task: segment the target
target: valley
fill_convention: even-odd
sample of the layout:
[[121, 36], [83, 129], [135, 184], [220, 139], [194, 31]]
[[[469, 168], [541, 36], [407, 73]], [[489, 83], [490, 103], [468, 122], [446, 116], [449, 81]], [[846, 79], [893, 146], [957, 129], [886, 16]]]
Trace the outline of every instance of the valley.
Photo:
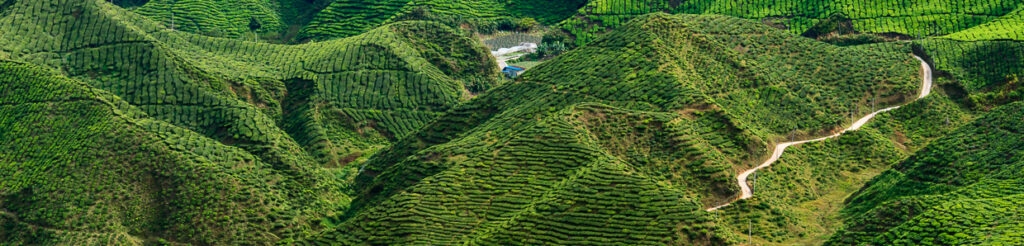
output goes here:
[[0, 245], [886, 245], [1022, 245], [1024, 123], [1024, 19], [1020, 0], [931, 1], [697, 0], [583, 0], [561, 1], [513, 0], [148, 0], [0, 0]]

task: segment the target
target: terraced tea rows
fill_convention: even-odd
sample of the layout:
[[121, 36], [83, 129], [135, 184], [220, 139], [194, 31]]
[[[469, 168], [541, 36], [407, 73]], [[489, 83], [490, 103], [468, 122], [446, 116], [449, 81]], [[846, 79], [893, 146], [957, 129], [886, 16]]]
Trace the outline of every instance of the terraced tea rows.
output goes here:
[[936, 142], [873, 180], [851, 199], [844, 212], [851, 216], [844, 230], [837, 233], [830, 239], [829, 244], [847, 244], [852, 241], [871, 242], [881, 244], [916, 244], [939, 243], [966, 244], [1015, 244], [1021, 242], [1019, 215], [1020, 191], [1020, 158], [1016, 155], [1020, 150], [1020, 111], [1022, 103], [1016, 102], [998, 108]]
[[457, 25], [473, 26], [478, 30], [483, 30], [489, 33], [499, 29], [507, 31], [513, 31], [518, 28], [523, 28], [540, 23], [551, 24], [565, 19], [577, 10], [586, 0], [553, 1], [531, 0], [499, 1], [495, 0], [395, 0], [379, 1], [357, 0], [334, 0], [331, 4], [318, 14], [309, 25], [303, 28], [303, 37], [319, 40], [341, 37], [349, 37], [397, 20], [434, 20]]
[[[820, 90], [848, 100], [865, 96], [859, 92], [843, 92], [845, 85], [876, 86], [897, 95], [897, 86], [866, 79], [893, 76], [882, 81], [912, 81], [917, 69], [912, 60], [865, 50], [813, 44], [811, 40], [787, 39], [795, 36], [734, 18], [654, 15], [611, 33], [603, 39], [542, 64], [513, 84], [502, 86], [461, 105], [369, 161], [357, 179], [357, 197], [348, 213], [330, 220], [335, 227], [308, 239], [311, 244], [332, 242], [394, 244], [413, 243], [446, 244], [472, 241], [485, 244], [664, 243], [695, 242], [730, 243], [734, 235], [712, 224], [714, 220], [696, 209], [728, 198], [735, 190], [729, 179], [745, 159], [760, 155], [769, 140], [778, 137], [761, 121], [749, 121], [733, 113], [741, 109], [772, 111], [781, 118], [788, 112], [780, 108], [736, 103], [743, 98], [736, 91], [764, 89], [774, 93], [793, 93], [793, 88], [811, 89], [800, 73], [785, 74], [766, 64], [804, 55], [799, 52], [822, 53], [822, 63], [843, 63], [840, 53], [892, 62], [884, 69], [861, 69], [859, 75], [837, 76], [835, 83], [821, 83]], [[694, 50], [713, 51], [750, 43], [746, 52], [699, 53]], [[777, 97], [765, 98], [765, 105], [786, 105]], [[657, 193], [658, 200], [632, 195]], [[576, 71], [576, 75], [566, 78], [560, 71]], [[697, 67], [722, 73], [697, 73]], [[760, 42], [776, 44], [772, 46], [754, 46]], [[754, 80], [747, 85], [732, 81]], [[838, 66], [822, 65], [821, 69], [833, 69]], [[818, 81], [831, 81], [825, 75]]]
[[[237, 148], [224, 145], [191, 131], [150, 118], [118, 97], [80, 82], [56, 75], [44, 68], [2, 60], [0, 64], [0, 88], [3, 92], [0, 103], [0, 127], [5, 133], [2, 137], [0, 172], [4, 178], [0, 184], [0, 195], [4, 209], [0, 217], [5, 241], [32, 244], [50, 244], [70, 242], [116, 243], [141, 243], [137, 234], [159, 232], [169, 239], [184, 238], [192, 242], [259, 241], [274, 240], [274, 235], [309, 229], [303, 222], [293, 219], [296, 211], [288, 209], [303, 205], [294, 202], [303, 199], [292, 195], [304, 182], [281, 173], [259, 158]], [[294, 169], [297, 174], [313, 178], [322, 177], [320, 173]], [[347, 203], [344, 194], [335, 198]], [[230, 224], [231, 231], [223, 230], [224, 224]], [[340, 187], [320, 187], [333, 190]]]
[[[647, 0], [643, 1], [600, 0], [589, 2], [576, 17], [570, 18], [561, 23], [561, 27], [576, 36], [578, 45], [590, 42], [596, 35], [618, 27], [630, 19], [640, 15], [655, 12], [699, 14], [718, 14], [760, 20], [796, 34], [812, 34], [816, 36], [834, 31], [834, 27], [845, 26], [858, 33], [892, 34], [919, 37], [951, 34], [984, 24], [1001, 27], [1015, 23], [1015, 10], [1022, 6], [1020, 2], [1007, 0], [933, 1], [885, 1], [863, 0], [824, 1], [762, 0], [732, 1], [677, 1]], [[836, 19], [840, 25], [820, 30], [814, 29], [819, 24], [826, 22], [831, 18]], [[1006, 36], [1013, 32], [986, 32]], [[974, 36], [978, 34], [963, 34]]]
[[994, 40], [1001, 40], [1006, 39], [1020, 41], [1024, 40], [1024, 35], [1021, 30], [1024, 30], [1024, 6], [1021, 6], [1012, 12], [989, 22], [969, 28], [965, 30], [950, 34], [946, 36], [947, 38], [965, 41]]
[[[414, 244], [555, 245], [678, 245], [1021, 244], [1019, 159], [1020, 77], [1024, 64], [1020, 25], [1022, 2], [1013, 0], [840, 1], [746, 0], [739, 1], [511, 0], [151, 0], [0, 0], [0, 133], [0, 242], [18, 245], [146, 245], [297, 244], [301, 245]], [[538, 52], [526, 57], [531, 70], [512, 80], [501, 80], [491, 50], [525, 42], [538, 43]], [[738, 186], [733, 177], [771, 155], [769, 148], [777, 143], [830, 135], [851, 122], [857, 127], [836, 138], [790, 147], [776, 162]], [[748, 186], [758, 194], [711, 213], [704, 209], [735, 199]], [[935, 87], [920, 87], [922, 63], [934, 66]], [[914, 100], [899, 109], [885, 110], [861, 127], [857, 117]], [[914, 101], [921, 89], [934, 89], [934, 95]]]
[[331, 4], [316, 16], [304, 30], [302, 35], [309, 37], [344, 37], [353, 36], [374, 28], [393, 18], [404, 9], [411, 0], [390, 0], [386, 1], [366, 0], [341, 0], [331, 2]]
[[542, 37], [525, 33], [512, 32], [510, 33], [504, 33], [496, 34], [495, 37], [489, 39], [483, 40], [484, 44], [487, 45], [490, 50], [497, 50], [501, 48], [509, 48], [513, 47], [518, 46], [522, 43], [531, 43], [540, 44], [542, 40]]
[[[167, 204], [142, 204], [125, 214], [98, 212], [98, 216], [125, 216], [122, 222], [105, 217], [91, 217], [83, 224], [69, 218], [74, 212], [45, 215], [44, 228], [59, 222], [61, 231], [102, 231], [116, 234], [160, 231], [167, 240], [193, 243], [236, 242], [268, 242], [308, 233], [323, 215], [346, 208], [349, 201], [342, 188], [359, 166], [346, 164], [360, 161], [391, 141], [402, 138], [457, 103], [497, 84], [497, 73], [485, 47], [450, 28], [429, 22], [395, 23], [348, 39], [294, 46], [263, 44], [202, 36], [164, 29], [161, 25], [102, 1], [50, 1], [9, 1], [0, 22], [0, 44], [11, 59], [45, 65], [47, 69], [65, 72], [71, 80], [84, 82], [89, 88], [116, 96], [121, 111], [130, 111], [147, 122], [154, 137], [175, 144], [170, 149], [214, 156], [191, 157], [198, 163], [229, 163], [254, 174], [241, 174], [240, 181], [216, 178], [211, 180], [261, 188], [274, 183], [273, 190], [231, 192], [238, 203], [215, 194], [175, 195], [189, 200], [169, 200]], [[159, 187], [182, 187], [182, 192], [197, 192], [194, 178], [228, 175], [237, 171], [213, 169], [200, 176], [160, 178]], [[5, 201], [28, 201], [67, 189], [44, 190], [3, 187]], [[47, 210], [60, 211], [57, 207], [24, 206], [13, 212], [20, 222]], [[98, 203], [75, 203], [66, 207], [72, 211], [110, 208], [102, 204], [113, 198], [83, 196]], [[140, 165], [124, 167], [125, 172], [153, 172], [153, 166]], [[161, 212], [158, 217], [147, 210], [173, 206], [182, 213]], [[89, 177], [69, 176], [67, 182], [94, 184]], [[25, 174], [39, 182], [56, 182], [62, 176], [44, 177]], [[218, 184], [203, 185], [217, 190], [242, 189]], [[120, 127], [92, 129], [100, 136]], [[46, 148], [47, 144], [16, 142], [20, 145]], [[15, 139], [43, 133], [30, 129]], [[7, 153], [22, 153], [14, 145], [2, 149]], [[54, 162], [59, 168], [74, 162], [70, 159]], [[110, 188], [119, 191], [141, 189], [128, 186]], [[104, 194], [101, 190], [75, 191], [86, 194]], [[4, 115], [10, 117], [42, 111], [20, 112]], [[49, 242], [49, 236], [25, 236]], [[203, 204], [207, 200], [223, 201], [227, 204]], [[244, 216], [235, 214], [247, 209], [254, 209]], [[105, 143], [88, 137], [80, 141]], [[84, 145], [79, 149], [88, 150], [99, 145]], [[435, 42], [449, 45], [425, 48]], [[97, 226], [93, 223], [112, 223], [108, 226]], [[149, 223], [159, 223], [162, 227], [150, 227]], [[171, 158], [165, 166], [179, 161]], [[24, 168], [19, 164], [8, 170]], [[4, 165], [14, 165], [5, 158]], [[78, 127], [61, 125], [70, 130]]]
[[199, 0], [152, 0], [133, 11], [157, 21], [170, 28], [184, 31], [218, 37], [230, 37], [234, 38], [255, 33], [279, 32], [284, 30], [290, 16], [283, 16], [283, 8], [293, 8], [297, 6], [281, 6], [289, 1], [244, 0], [239, 1]]

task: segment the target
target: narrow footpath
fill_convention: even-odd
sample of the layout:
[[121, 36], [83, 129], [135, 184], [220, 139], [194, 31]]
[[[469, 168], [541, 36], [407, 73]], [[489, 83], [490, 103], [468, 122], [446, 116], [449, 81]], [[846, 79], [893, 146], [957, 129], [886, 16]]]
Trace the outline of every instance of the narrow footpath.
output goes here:
[[[848, 131], [857, 130], [873, 118], [879, 113], [896, 109], [901, 106], [892, 106], [894, 107], [885, 108], [871, 113], [863, 117], [856, 121], [849, 127], [836, 134], [815, 139], [780, 143], [776, 145], [770, 158], [757, 167], [747, 170], [737, 176], [737, 180], [742, 192], [740, 197], [732, 201], [707, 209], [710, 212], [729, 205], [738, 200], [743, 199], [747, 199], [753, 196], [752, 190], [747, 183], [748, 177], [759, 169], [765, 168], [770, 166], [781, 157], [787, 147], [804, 143], [819, 141], [832, 138], [837, 137]], [[920, 57], [914, 55], [914, 57], [921, 62], [921, 67], [923, 71], [923, 81], [919, 96], [914, 101], [918, 100], [925, 97], [930, 94], [932, 83], [932, 71], [929, 65]]]

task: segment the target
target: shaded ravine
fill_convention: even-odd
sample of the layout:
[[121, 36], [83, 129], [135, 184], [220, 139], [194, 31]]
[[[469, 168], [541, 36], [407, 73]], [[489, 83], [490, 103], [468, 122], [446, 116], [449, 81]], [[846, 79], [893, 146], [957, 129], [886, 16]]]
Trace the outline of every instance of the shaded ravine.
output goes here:
[[[752, 174], [758, 170], [770, 166], [781, 157], [787, 147], [804, 143], [819, 141], [832, 138], [839, 136], [848, 131], [857, 130], [873, 118], [879, 113], [896, 109], [901, 106], [893, 106], [873, 112], [863, 117], [856, 121], [849, 127], [836, 134], [814, 139], [779, 143], [776, 145], [770, 158], [757, 167], [745, 171], [737, 176], [737, 181], [741, 189], [741, 196], [732, 201], [707, 209], [710, 212], [729, 205], [738, 200], [743, 199], [747, 199], [753, 196], [752, 191], [747, 182], [747, 178]], [[914, 57], [921, 62], [921, 67], [923, 71], [922, 85], [919, 96], [914, 101], [925, 97], [930, 94], [932, 83], [932, 72], [930, 66], [920, 57], [914, 55]]]

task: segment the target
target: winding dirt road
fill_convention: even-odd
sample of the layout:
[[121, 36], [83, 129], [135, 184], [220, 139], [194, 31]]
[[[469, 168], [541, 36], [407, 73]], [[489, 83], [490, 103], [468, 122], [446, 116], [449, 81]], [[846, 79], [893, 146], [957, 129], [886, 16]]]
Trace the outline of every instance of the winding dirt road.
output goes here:
[[[851, 126], [835, 134], [815, 139], [780, 143], [776, 145], [770, 158], [757, 167], [745, 171], [736, 177], [742, 192], [740, 197], [730, 202], [714, 207], [707, 209], [710, 212], [729, 205], [738, 200], [743, 199], [747, 199], [753, 196], [752, 191], [747, 182], [749, 176], [758, 170], [770, 166], [781, 157], [787, 147], [804, 143], [819, 141], [832, 138], [839, 136], [848, 131], [857, 130], [873, 118], [879, 113], [896, 109], [901, 106], [892, 106], [894, 107], [885, 108], [871, 113], [854, 122]], [[920, 57], [914, 55], [914, 57], [921, 62], [921, 67], [923, 71], [923, 82], [919, 96], [914, 101], [925, 97], [930, 94], [932, 83], [932, 72], [930, 66]]]

